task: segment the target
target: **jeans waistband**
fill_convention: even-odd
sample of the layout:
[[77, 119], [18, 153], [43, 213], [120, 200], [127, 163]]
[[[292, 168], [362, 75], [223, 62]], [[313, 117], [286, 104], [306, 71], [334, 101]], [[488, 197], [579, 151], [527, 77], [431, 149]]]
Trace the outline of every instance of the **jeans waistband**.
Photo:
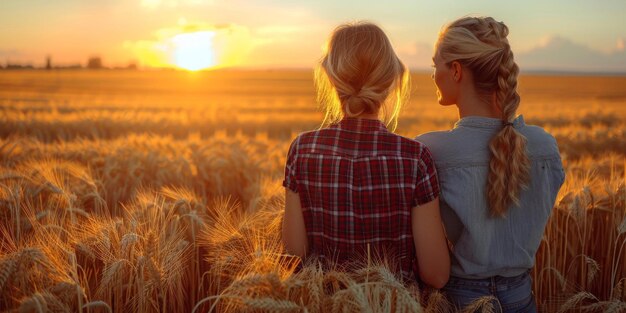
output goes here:
[[530, 275], [530, 270], [517, 276], [509, 277], [500, 276], [496, 276], [480, 279], [471, 279], [452, 276], [449, 278], [448, 285], [464, 286], [485, 287], [510, 286], [511, 287], [523, 283]]

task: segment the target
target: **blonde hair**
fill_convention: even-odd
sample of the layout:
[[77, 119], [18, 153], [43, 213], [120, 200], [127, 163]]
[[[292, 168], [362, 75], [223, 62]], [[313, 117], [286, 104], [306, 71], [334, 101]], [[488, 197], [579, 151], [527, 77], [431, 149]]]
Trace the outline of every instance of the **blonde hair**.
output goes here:
[[503, 127], [491, 140], [489, 146], [491, 153], [490, 165], [487, 183], [487, 196], [492, 216], [503, 216], [512, 202], [519, 206], [519, 196], [521, 189], [527, 186], [529, 179], [530, 163], [526, 150], [526, 138], [511, 126], [521, 99], [517, 91], [517, 79], [519, 68], [515, 62], [507, 38], [508, 28], [504, 23], [495, 21], [492, 17], [465, 17], [455, 21], [443, 29], [439, 36], [437, 52], [446, 63], [457, 61], [464, 67], [468, 68], [472, 73], [476, 90], [479, 96], [489, 99], [495, 91], [496, 97], [496, 104], [501, 110]]
[[[337, 122], [344, 117], [355, 117], [361, 114], [374, 114], [379, 113], [382, 106], [383, 118], [387, 126], [391, 125], [391, 129], [395, 130], [401, 106], [408, 100], [409, 92], [409, 72], [396, 55], [389, 40], [381, 28], [374, 24], [366, 22], [353, 23], [341, 25], [334, 30], [329, 41], [324, 55], [315, 71], [315, 79], [317, 90], [317, 100], [324, 109], [325, 115], [322, 126]], [[385, 104], [393, 92], [395, 102], [390, 113]]]

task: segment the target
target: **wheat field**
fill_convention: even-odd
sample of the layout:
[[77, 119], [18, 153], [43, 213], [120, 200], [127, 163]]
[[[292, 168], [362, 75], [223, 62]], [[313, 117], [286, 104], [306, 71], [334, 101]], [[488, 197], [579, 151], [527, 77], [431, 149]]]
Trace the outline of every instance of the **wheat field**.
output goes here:
[[[222, 71], [205, 72], [149, 71], [0, 71], [0, 311], [21, 312], [450, 312], [441, 293], [404, 284], [386, 267], [384, 259], [368, 258], [346, 267], [324, 269], [313, 261], [301, 265], [301, 259], [285, 254], [280, 236], [284, 191], [281, 185], [285, 158], [290, 142], [299, 132], [318, 128], [323, 116], [316, 107], [312, 71]], [[626, 77], [526, 75], [520, 77], [521, 112], [528, 123], [542, 126], [557, 138], [567, 175], [545, 233], [532, 274], [535, 294], [541, 312], [626, 312]], [[456, 110], [437, 106], [430, 74], [418, 72], [412, 76], [412, 97], [401, 113], [397, 133], [411, 137], [427, 131], [451, 128], [456, 120]], [[478, 311], [491, 312], [497, 308], [487, 298], [473, 304]]]

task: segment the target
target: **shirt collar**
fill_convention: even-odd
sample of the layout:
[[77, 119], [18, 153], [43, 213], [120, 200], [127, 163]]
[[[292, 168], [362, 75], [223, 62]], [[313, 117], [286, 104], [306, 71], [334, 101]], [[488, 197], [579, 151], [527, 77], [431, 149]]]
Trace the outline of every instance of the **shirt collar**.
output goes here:
[[[469, 116], [461, 119], [456, 122], [454, 128], [463, 127], [481, 128], [492, 129], [500, 129], [503, 127], [503, 123], [501, 119], [478, 116]], [[513, 122], [513, 128], [519, 128], [525, 126], [523, 115], [519, 115]]]
[[383, 122], [377, 119], [354, 118], [350, 117], [344, 117], [340, 122], [336, 124], [336, 127], [346, 130], [353, 131], [370, 132], [387, 131], [387, 129]]

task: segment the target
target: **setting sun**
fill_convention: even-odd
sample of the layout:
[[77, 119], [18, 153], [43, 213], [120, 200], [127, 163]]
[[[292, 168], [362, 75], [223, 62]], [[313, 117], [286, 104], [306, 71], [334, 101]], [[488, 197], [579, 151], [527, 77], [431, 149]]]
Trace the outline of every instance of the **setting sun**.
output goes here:
[[157, 68], [175, 68], [193, 71], [237, 66], [246, 61], [249, 52], [253, 44], [247, 28], [236, 25], [215, 25], [196, 22], [191, 22], [181, 19], [177, 26], [160, 28], [152, 32], [153, 39], [149, 40], [124, 41], [123, 48], [133, 52], [142, 67]]
[[215, 32], [209, 31], [198, 31], [200, 32], [189, 33], [185, 33], [174, 36], [171, 40], [173, 48], [172, 62], [178, 67], [192, 71], [195, 71], [210, 68], [216, 66], [217, 64], [213, 42], [215, 36]]

